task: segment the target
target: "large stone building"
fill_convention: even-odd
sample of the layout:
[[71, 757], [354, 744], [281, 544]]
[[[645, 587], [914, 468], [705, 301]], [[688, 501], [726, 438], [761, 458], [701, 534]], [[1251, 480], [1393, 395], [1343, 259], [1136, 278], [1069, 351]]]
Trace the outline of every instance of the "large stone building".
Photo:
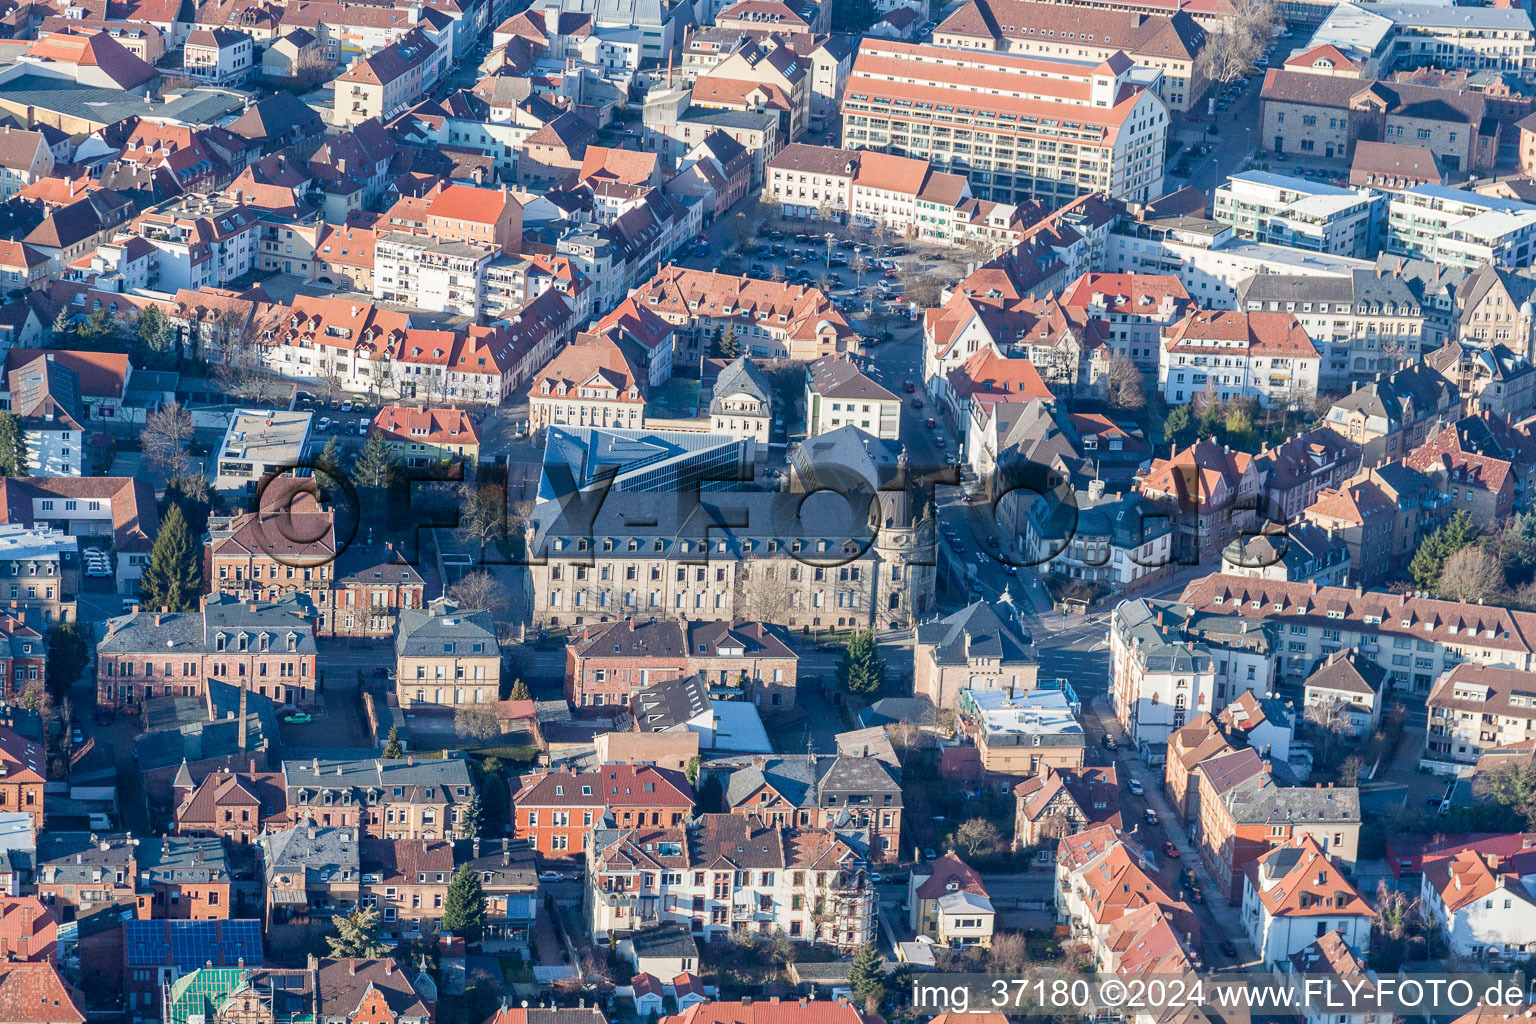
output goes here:
[[139, 611], [106, 620], [106, 633], [97, 644], [97, 701], [102, 708], [136, 707], [154, 696], [204, 697], [209, 678], [242, 687], [283, 704], [309, 705], [316, 701], [318, 676], [313, 605], [302, 594], [290, 593], [275, 601], [244, 601], [222, 592], [205, 597], [200, 612]]
[[586, 503], [543, 502], [537, 507], [527, 532], [532, 563], [527, 578], [529, 608], [536, 623], [567, 626], [625, 618], [654, 619], [684, 615], [725, 619], [772, 619], [791, 629], [907, 627], [934, 608], [936, 583], [930, 519], [919, 517], [921, 506], [903, 460], [879, 448], [860, 452], [865, 466], [817, 466], [824, 476], [810, 481], [797, 477], [790, 491], [775, 492], [714, 490], [677, 493], [626, 493], [620, 501], [594, 494]]
[[483, 610], [460, 610], [452, 600], [440, 597], [423, 610], [401, 610], [395, 638], [396, 690], [401, 707], [426, 706], [488, 705], [498, 700], [502, 662], [500, 650], [490, 613]]
[[[928, 160], [936, 170], [966, 173], [977, 196], [1001, 202], [1021, 202], [1044, 196], [1063, 203], [1084, 193], [1101, 192], [1121, 200], [1146, 201], [1162, 194], [1169, 109], [1154, 90], [1136, 82], [1133, 61], [1120, 50], [1095, 64], [866, 39], [861, 44], [843, 102], [842, 147], [849, 149], [874, 149]], [[971, 138], [985, 139], [985, 145], [971, 145]]]
[[937, 708], [955, 708], [962, 689], [1030, 690], [1035, 686], [1039, 667], [1029, 648], [1030, 638], [1018, 628], [1016, 618], [992, 604], [979, 601], [942, 619], [921, 624], [917, 630], [914, 666], [914, 695], [926, 697]]
[[[997, 51], [1006, 53], [1082, 61], [1103, 61], [1121, 51], [1140, 67], [1159, 71], [1158, 93], [1171, 110], [1187, 112], [1203, 99], [1208, 84], [1196, 61], [1206, 39], [1206, 31], [1188, 11], [1170, 8], [1171, 13], [1149, 14], [1120, 9], [1082, 8], [1066, 13], [1060, 4], [1027, 0], [968, 0], [933, 29], [933, 43], [938, 46]], [[1059, 32], [1060, 25], [1069, 22], [1076, 31]]]
[[640, 621], [630, 618], [590, 625], [574, 631], [566, 653], [565, 695], [576, 709], [627, 706], [639, 692], [657, 681], [701, 672], [713, 693], [739, 696], [763, 707], [790, 707], [794, 706], [798, 659], [783, 628], [764, 623], [660, 618]]

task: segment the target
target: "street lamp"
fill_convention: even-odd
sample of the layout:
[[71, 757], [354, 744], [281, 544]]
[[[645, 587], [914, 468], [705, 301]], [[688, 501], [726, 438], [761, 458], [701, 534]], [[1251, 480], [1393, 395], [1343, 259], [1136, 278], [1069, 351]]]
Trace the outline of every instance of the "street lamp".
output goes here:
[[827, 231], [824, 236], [826, 247], [826, 266], [829, 273], [830, 271], [830, 260], [833, 247], [836, 237], [834, 233]]

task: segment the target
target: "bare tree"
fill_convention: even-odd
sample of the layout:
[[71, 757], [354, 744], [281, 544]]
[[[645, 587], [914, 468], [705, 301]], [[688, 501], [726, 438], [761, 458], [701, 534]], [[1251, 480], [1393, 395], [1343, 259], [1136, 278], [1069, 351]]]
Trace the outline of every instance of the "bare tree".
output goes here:
[[462, 535], [483, 545], [509, 535], [510, 526], [507, 509], [507, 496], [504, 488], [493, 485], [478, 485], [472, 481], [466, 481], [459, 486], [460, 502], [460, 518], [458, 528]]
[[328, 365], [317, 380], [317, 386], [323, 397], [329, 400], [340, 399], [345, 393], [345, 383], [343, 378], [336, 370], [333, 365]]
[[1323, 736], [1322, 751], [1324, 764], [1330, 765], [1334, 763], [1339, 743], [1350, 721], [1347, 711], [1348, 703], [1341, 699], [1334, 698], [1321, 700], [1305, 705], [1304, 718]]
[[488, 570], [466, 574], [449, 589], [448, 596], [466, 610], [486, 610], [499, 628], [506, 623], [510, 615], [511, 605], [505, 588]]
[[960, 825], [955, 834], [955, 842], [970, 856], [985, 855], [996, 851], [1002, 842], [1001, 834], [995, 825], [985, 818], [978, 817], [969, 819]]
[[501, 725], [495, 715], [487, 708], [472, 705], [456, 708], [454, 715], [454, 724], [455, 732], [460, 738], [477, 740], [483, 742], [494, 739], [501, 735]]
[[186, 476], [190, 465], [188, 447], [195, 433], [190, 413], [179, 404], [173, 403], [156, 410], [148, 416], [140, 433], [140, 440], [144, 456], [172, 478]]
[[944, 288], [944, 281], [932, 273], [925, 271], [916, 271], [903, 275], [903, 297], [905, 301], [916, 304], [924, 308], [932, 308], [940, 305]]
[[1500, 594], [1504, 575], [1497, 556], [1477, 543], [1460, 548], [1447, 558], [1442, 568], [1437, 591], [1440, 596], [1447, 599], [1467, 602], [1492, 600]]
[[761, 621], [785, 621], [790, 610], [796, 607], [800, 585], [789, 578], [792, 570], [798, 567], [801, 572], [808, 571], [791, 558], [771, 558], [741, 562], [737, 577], [736, 610], [743, 619]]
[[1106, 399], [1110, 405], [1118, 409], [1133, 410], [1142, 408], [1146, 401], [1143, 389], [1141, 372], [1129, 358], [1117, 352], [1109, 361], [1105, 377]]

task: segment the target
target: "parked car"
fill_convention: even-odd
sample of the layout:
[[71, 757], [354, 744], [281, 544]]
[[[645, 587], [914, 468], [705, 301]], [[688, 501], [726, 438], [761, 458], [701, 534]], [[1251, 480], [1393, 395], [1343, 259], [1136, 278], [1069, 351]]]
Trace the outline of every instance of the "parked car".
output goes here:
[[1172, 859], [1179, 859], [1181, 854], [1177, 847], [1170, 841], [1165, 841], [1164, 846], [1164, 851], [1167, 856]]
[[911, 380], [906, 380], [903, 385], [904, 393], [911, 394], [915, 393], [916, 389], [915, 383]]
[[1151, 825], [1157, 825], [1159, 822], [1159, 818], [1154, 808], [1147, 808], [1144, 812], [1144, 818], [1146, 822]]
[[312, 723], [313, 719], [311, 715], [305, 712], [296, 712], [286, 716], [283, 720], [284, 722], [295, 725]]
[[919, 397], [914, 397], [912, 400], [912, 408], [920, 410], [924, 408], [924, 401]]
[[329, 417], [322, 417], [317, 424], [317, 430], [324, 432], [329, 430], [331, 426], [331, 421]]
[[1116, 742], [1113, 736], [1107, 733], [1106, 732], [1101, 739], [1102, 746], [1109, 750], [1115, 750], [1117, 746]]
[[563, 881], [564, 877], [559, 871], [547, 870], [540, 873], [538, 877], [540, 882], [556, 882]]
[[1133, 778], [1127, 779], [1127, 786], [1129, 790], [1133, 795], [1140, 796], [1144, 794], [1144, 788], [1139, 780]]

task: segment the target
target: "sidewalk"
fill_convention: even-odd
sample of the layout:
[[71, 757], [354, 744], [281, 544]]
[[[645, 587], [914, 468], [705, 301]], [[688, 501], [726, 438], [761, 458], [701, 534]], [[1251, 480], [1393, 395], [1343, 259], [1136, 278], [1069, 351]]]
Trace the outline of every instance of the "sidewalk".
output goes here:
[[[1129, 741], [1111, 715], [1095, 703], [1092, 712], [1104, 732], [1115, 737], [1120, 746], [1116, 758], [1126, 774], [1142, 783], [1145, 801], [1156, 812], [1168, 839], [1180, 852], [1180, 862], [1174, 870], [1181, 873], [1185, 868], [1192, 869], [1206, 899], [1203, 908], [1225, 938], [1236, 946], [1244, 963], [1255, 962], [1259, 958], [1251, 945], [1241, 919], [1241, 907], [1230, 906], [1189, 835], [1189, 831], [1163, 793], [1161, 775], [1154, 772]], [[1206, 935], [1204, 944], [1208, 951], [1213, 945], [1212, 936]], [[1198, 915], [1202, 905], [1190, 904]], [[1207, 954], [1207, 962], [1214, 958]], [[1152, 850], [1156, 856], [1161, 851]]]

